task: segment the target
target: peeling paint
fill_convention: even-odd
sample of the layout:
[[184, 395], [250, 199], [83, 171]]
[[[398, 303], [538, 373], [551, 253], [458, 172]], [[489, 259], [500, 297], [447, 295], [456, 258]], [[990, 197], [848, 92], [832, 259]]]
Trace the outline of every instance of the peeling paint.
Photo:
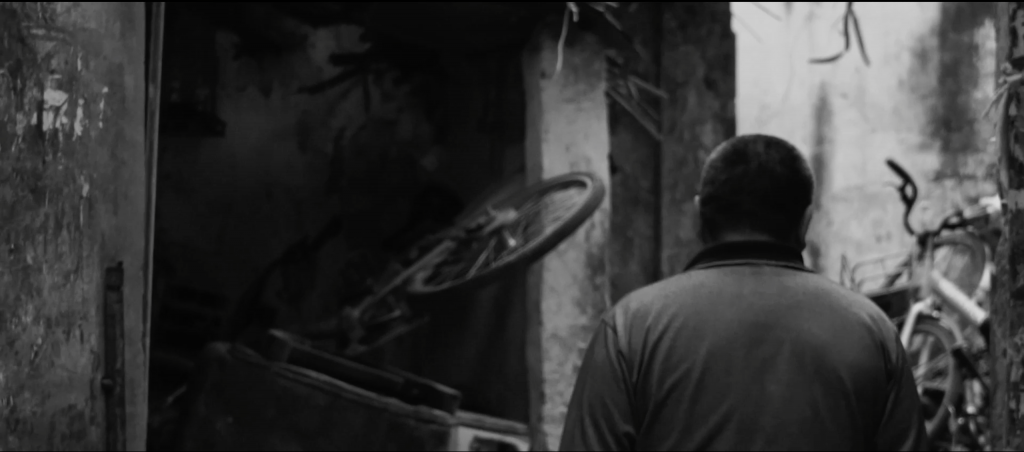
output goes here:
[[1017, 209], [1024, 209], [1024, 190], [1018, 189], [1011, 189], [1006, 192], [1006, 201], [1008, 205], [1012, 208]]
[[[142, 46], [136, 43], [137, 57], [127, 50], [132, 40], [113, 36], [87, 21], [97, 13], [111, 14], [106, 20], [121, 21], [143, 10], [140, 4], [22, 2], [0, 2], [0, 86], [0, 146], [0, 172], [18, 174], [0, 185], [0, 224], [3, 230], [4, 249], [0, 259], [0, 323], [0, 418], [0, 450], [101, 450], [103, 431], [101, 393], [98, 386], [99, 330], [98, 308], [100, 260], [113, 253], [129, 255], [134, 235], [118, 233], [112, 241], [110, 231], [128, 222], [124, 218], [136, 209], [138, 195], [121, 195], [116, 188], [136, 185], [123, 182], [124, 168], [142, 160], [132, 136], [141, 136], [142, 124], [130, 112], [141, 110], [142, 102], [129, 98], [106, 113], [117, 118], [117, 127], [73, 143], [64, 134], [72, 129], [71, 102], [100, 94], [101, 81], [110, 81], [117, 90], [133, 73], [126, 59], [137, 58], [134, 67], [141, 68]], [[79, 177], [97, 173], [103, 184], [90, 190], [118, 195], [119, 208], [110, 210], [108, 196], [80, 208]], [[84, 53], [103, 56], [89, 72], [76, 71], [71, 58]], [[47, 31], [41, 35], [22, 33], [33, 28]]]
[[109, 91], [108, 87], [104, 87], [101, 92], [102, 94], [99, 105], [97, 117], [98, 117], [98, 127], [103, 130], [104, 124], [103, 120], [105, 112], [105, 102], [107, 94]]
[[43, 95], [44, 105], [42, 128], [44, 132], [48, 131], [59, 125], [62, 121], [60, 119], [67, 107], [68, 94], [62, 91], [50, 88], [46, 88]]
[[1016, 37], [1011, 44], [1011, 49], [1013, 57], [1016, 58], [1024, 57], [1024, 9], [1015, 9], [1013, 12], [1013, 19], [1011, 28]]
[[15, 114], [16, 116], [15, 132], [19, 137], [24, 133], [24, 129], [28, 122], [24, 113], [18, 112]]
[[86, 120], [84, 112], [84, 106], [85, 100], [80, 98], [78, 101], [74, 125], [74, 138], [78, 139], [82, 135], [84, 128], [86, 124]]

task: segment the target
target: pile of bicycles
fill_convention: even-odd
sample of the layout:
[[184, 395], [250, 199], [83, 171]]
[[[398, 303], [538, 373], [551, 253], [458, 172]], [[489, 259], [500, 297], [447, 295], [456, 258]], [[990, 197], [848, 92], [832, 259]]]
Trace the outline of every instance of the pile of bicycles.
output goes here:
[[988, 358], [989, 296], [994, 269], [993, 257], [1001, 223], [1001, 201], [997, 196], [984, 198], [974, 205], [946, 216], [936, 228], [917, 230], [911, 226], [910, 214], [918, 198], [918, 188], [908, 172], [889, 159], [886, 164], [902, 179], [897, 189], [905, 208], [903, 222], [905, 229], [916, 239], [912, 251], [865, 260], [851, 266], [842, 263], [841, 280], [845, 286], [864, 293], [884, 310], [899, 328], [901, 340], [907, 352], [925, 412], [928, 438], [934, 450], [991, 450], [989, 435], [989, 402], [991, 383]]

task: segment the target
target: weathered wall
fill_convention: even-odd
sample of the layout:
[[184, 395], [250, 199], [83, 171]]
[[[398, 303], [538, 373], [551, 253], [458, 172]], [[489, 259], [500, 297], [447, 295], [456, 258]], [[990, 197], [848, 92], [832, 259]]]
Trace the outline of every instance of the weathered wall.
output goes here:
[[101, 319], [104, 269], [120, 261], [125, 265], [125, 324], [129, 450], [141, 450], [145, 424], [143, 271], [145, 226], [144, 80], [144, 19], [142, 3], [32, 3], [0, 3], [0, 226], [4, 243], [0, 256], [0, 450], [104, 450], [105, 428], [103, 395], [100, 386], [103, 359]]
[[661, 86], [669, 97], [662, 103], [662, 130], [663, 138], [660, 167], [661, 211], [660, 228], [661, 278], [679, 274], [701, 247], [696, 229], [694, 201], [702, 168], [707, 155], [724, 140], [734, 135], [735, 121], [733, 107], [735, 75], [734, 38], [728, 27], [729, 7], [723, 2], [672, 2], [664, 4], [661, 52]]
[[[608, 263], [610, 299], [615, 302], [630, 292], [659, 279], [661, 253], [658, 245], [660, 241], [660, 179], [659, 168], [661, 144], [632, 114], [619, 104], [608, 99], [608, 131], [610, 138], [610, 199], [615, 208], [611, 215], [609, 246], [609, 255], [616, 257]], [[638, 55], [626, 55], [626, 66], [634, 69], [635, 73], [654, 86], [658, 85], [661, 44], [662, 3], [643, 3], [634, 10], [619, 13], [625, 31], [636, 40], [649, 56], [646, 60]], [[647, 100], [656, 109], [660, 102], [651, 95]]]
[[[608, 286], [608, 246], [611, 203], [606, 195], [602, 205], [580, 228], [530, 269], [527, 287], [527, 356], [529, 360], [531, 408], [530, 424], [536, 449], [558, 448], [567, 407], [583, 353], [600, 317], [610, 305]], [[555, 69], [559, 51], [559, 21], [544, 26], [523, 54], [523, 73], [526, 101], [526, 174], [528, 182], [535, 182], [574, 171], [586, 171], [594, 174], [608, 187], [610, 150], [607, 111], [604, 48], [594, 36], [577, 32], [568, 34], [563, 51], [563, 63], [558, 73]]]
[[[990, 343], [992, 372], [991, 444], [994, 450], [1019, 450], [1024, 448], [1024, 417], [1021, 412], [1024, 405], [1024, 340], [1024, 294], [1021, 271], [1024, 254], [1024, 236], [1020, 227], [1024, 222], [1021, 199], [1024, 195], [1024, 120], [1021, 107], [1022, 89], [1018, 83], [1014, 88], [1008, 90], [1006, 100], [994, 113], [1005, 121], [997, 135], [1000, 158], [999, 178], [1000, 190], [1006, 200], [1003, 222], [1003, 232], [996, 258], [997, 269], [992, 302]], [[1024, 4], [1017, 2], [997, 2], [997, 61], [1006, 64], [1015, 72], [1024, 71], [1024, 24], [1020, 20], [1024, 12]]]
[[951, 208], [995, 191], [991, 170], [997, 157], [990, 143], [992, 124], [981, 116], [993, 94], [995, 62], [994, 3], [937, 2], [855, 3], [871, 66], [862, 61], [854, 43], [849, 54], [833, 64], [817, 65], [807, 63], [810, 58], [829, 56], [842, 49], [841, 20], [846, 3], [762, 2], [769, 14], [746, 1], [732, 3], [737, 46], [737, 132], [774, 134], [792, 141], [809, 157], [818, 181], [817, 216], [813, 224], [807, 256], [809, 263], [832, 278], [838, 277], [841, 254], [855, 260], [905, 249], [911, 242], [901, 225], [902, 204], [890, 184], [897, 181], [883, 161], [890, 157], [907, 167], [920, 186], [922, 200], [915, 209], [914, 222], [934, 220]]
[[727, 4], [718, 2], [672, 3], [636, 3], [620, 12], [625, 30], [648, 55], [647, 60], [627, 54], [626, 65], [651, 84], [662, 88], [669, 97], [663, 101], [651, 95], [645, 99], [660, 114], [661, 141], [652, 136], [634, 117], [616, 102], [609, 102], [609, 131], [611, 139], [611, 198], [613, 206], [609, 255], [615, 256], [609, 267], [611, 298], [616, 301], [633, 290], [680, 272], [700, 247], [695, 233], [692, 203], [705, 156], [719, 143], [734, 134], [735, 122], [733, 111], [735, 59], [733, 34], [729, 26], [730, 14]]

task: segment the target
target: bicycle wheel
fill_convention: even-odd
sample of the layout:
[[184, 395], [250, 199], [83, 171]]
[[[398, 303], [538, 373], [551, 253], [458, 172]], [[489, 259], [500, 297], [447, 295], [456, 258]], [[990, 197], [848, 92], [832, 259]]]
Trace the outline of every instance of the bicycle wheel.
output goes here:
[[930, 318], [919, 318], [912, 332], [910, 343], [906, 350], [908, 360], [912, 369], [925, 414], [925, 426], [929, 440], [934, 440], [944, 433], [948, 433], [948, 424], [951, 408], [958, 403], [963, 392], [963, 379], [952, 353], [956, 342], [954, 334], [937, 320]]
[[[509, 271], [533, 263], [554, 248], [575, 231], [596, 211], [603, 199], [605, 191], [603, 183], [594, 175], [587, 173], [569, 173], [539, 183], [504, 198], [488, 203], [489, 209], [460, 228], [462, 233], [455, 241], [454, 248], [441, 259], [427, 266], [413, 277], [406, 291], [413, 295], [434, 295], [484, 286], [503, 276]], [[497, 216], [505, 218], [498, 228], [493, 227]]]

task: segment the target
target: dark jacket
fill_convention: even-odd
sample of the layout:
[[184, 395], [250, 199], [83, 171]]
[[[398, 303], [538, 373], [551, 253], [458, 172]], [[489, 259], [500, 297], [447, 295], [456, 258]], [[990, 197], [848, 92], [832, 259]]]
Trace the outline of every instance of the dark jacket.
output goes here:
[[560, 450], [922, 450], [925, 442], [922, 412], [915, 383], [895, 326], [869, 299], [837, 285], [807, 269], [798, 249], [767, 242], [735, 242], [709, 247], [699, 253], [682, 274], [631, 293], [603, 317], [585, 355], [567, 413]]

